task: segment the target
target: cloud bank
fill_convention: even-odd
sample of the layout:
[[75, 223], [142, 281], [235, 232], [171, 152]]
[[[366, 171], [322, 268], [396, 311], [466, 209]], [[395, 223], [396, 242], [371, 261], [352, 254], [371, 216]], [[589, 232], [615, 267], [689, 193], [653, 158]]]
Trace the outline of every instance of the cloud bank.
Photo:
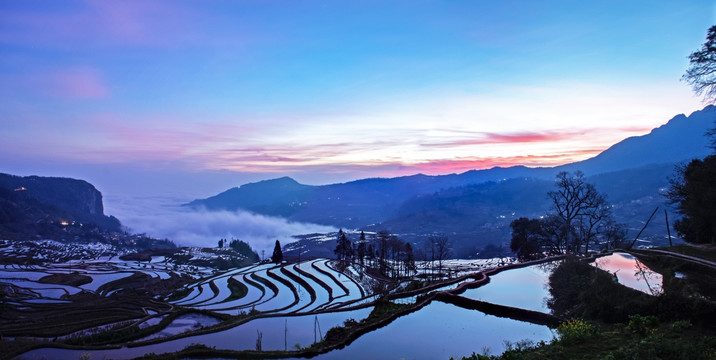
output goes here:
[[211, 211], [203, 210], [195, 211], [178, 206], [184, 202], [174, 198], [151, 197], [111, 198], [107, 199], [106, 212], [119, 218], [123, 225], [136, 233], [145, 233], [153, 237], [170, 239], [180, 246], [204, 246], [215, 247], [220, 238], [236, 238], [246, 241], [259, 253], [263, 250], [270, 251], [277, 239], [283, 244], [292, 241], [291, 235], [335, 231], [333, 227], [314, 224], [291, 222], [286, 219], [259, 215], [244, 211]]

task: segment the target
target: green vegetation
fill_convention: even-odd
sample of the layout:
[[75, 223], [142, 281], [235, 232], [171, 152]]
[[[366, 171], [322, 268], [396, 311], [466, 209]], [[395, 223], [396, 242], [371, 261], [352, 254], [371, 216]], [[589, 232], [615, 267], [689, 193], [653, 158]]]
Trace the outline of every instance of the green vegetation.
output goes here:
[[[250, 260], [257, 263], [260, 259], [258, 254], [250, 246], [247, 242], [237, 239], [232, 239], [229, 243], [229, 247], [239, 254], [245, 256]], [[226, 239], [223, 239], [223, 244], [226, 244]]]
[[[635, 316], [626, 324], [621, 324], [610, 329], [598, 331], [595, 326], [585, 322], [558, 332], [560, 336], [550, 343], [533, 344], [528, 341], [510, 344], [505, 352], [497, 357], [486, 354], [473, 354], [461, 360], [540, 360], [545, 359], [568, 360], [576, 359], [591, 360], [641, 360], [664, 359], [704, 360], [716, 358], [716, 337], [704, 333], [687, 322], [681, 321], [666, 323], [653, 322], [651, 319]], [[594, 331], [587, 336], [588, 331]]]
[[559, 341], [565, 345], [572, 344], [577, 344], [586, 340], [596, 335], [597, 329], [592, 324], [580, 319], [574, 319], [561, 324], [557, 329], [557, 333], [559, 334]]

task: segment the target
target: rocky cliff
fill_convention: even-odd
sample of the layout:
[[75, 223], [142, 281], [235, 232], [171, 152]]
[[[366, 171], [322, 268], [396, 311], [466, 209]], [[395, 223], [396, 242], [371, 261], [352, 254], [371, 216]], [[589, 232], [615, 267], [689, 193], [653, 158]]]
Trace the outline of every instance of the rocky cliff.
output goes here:
[[0, 227], [6, 238], [29, 237], [37, 235], [42, 236], [43, 228], [52, 224], [66, 222], [74, 222], [94, 225], [105, 230], [118, 231], [121, 226], [117, 218], [105, 216], [103, 212], [102, 194], [91, 184], [85, 181], [76, 179], [32, 176], [23, 177], [6, 174], [0, 174]]

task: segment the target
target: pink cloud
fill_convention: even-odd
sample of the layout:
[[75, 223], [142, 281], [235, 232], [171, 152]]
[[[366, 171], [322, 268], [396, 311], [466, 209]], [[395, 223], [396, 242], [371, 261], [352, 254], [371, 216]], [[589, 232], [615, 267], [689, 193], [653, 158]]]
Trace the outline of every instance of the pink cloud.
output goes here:
[[109, 89], [101, 75], [98, 71], [91, 69], [79, 68], [60, 71], [46, 75], [47, 87], [46, 92], [57, 97], [74, 99], [87, 98], [105, 98], [109, 97], [110, 93]]
[[436, 174], [459, 173], [471, 170], [489, 169], [495, 167], [508, 167], [520, 165], [535, 167], [548, 167], [560, 165], [571, 161], [582, 160], [600, 153], [601, 149], [589, 149], [557, 154], [535, 155], [528, 155], [505, 157], [481, 158], [467, 158], [445, 159], [428, 161], [415, 164], [394, 164], [407, 174], [415, 173]]
[[588, 134], [592, 136], [599, 134], [620, 133], [644, 133], [652, 128], [628, 126], [621, 128], [603, 128], [581, 129], [572, 129], [530, 132], [502, 133], [496, 133], [482, 132], [474, 133], [474, 137], [456, 140], [440, 141], [436, 142], [421, 144], [421, 146], [428, 147], [455, 147], [477, 145], [512, 143], [552, 143], [571, 139]]

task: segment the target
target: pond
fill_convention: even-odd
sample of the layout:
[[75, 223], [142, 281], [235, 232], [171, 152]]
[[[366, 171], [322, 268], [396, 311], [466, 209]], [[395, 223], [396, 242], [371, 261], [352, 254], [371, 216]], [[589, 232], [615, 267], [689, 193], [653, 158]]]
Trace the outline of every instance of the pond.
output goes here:
[[662, 292], [663, 276], [649, 268], [633, 256], [627, 253], [619, 252], [615, 252], [614, 254], [596, 259], [592, 265], [616, 275], [619, 282], [624, 285], [651, 295], [657, 295]]

